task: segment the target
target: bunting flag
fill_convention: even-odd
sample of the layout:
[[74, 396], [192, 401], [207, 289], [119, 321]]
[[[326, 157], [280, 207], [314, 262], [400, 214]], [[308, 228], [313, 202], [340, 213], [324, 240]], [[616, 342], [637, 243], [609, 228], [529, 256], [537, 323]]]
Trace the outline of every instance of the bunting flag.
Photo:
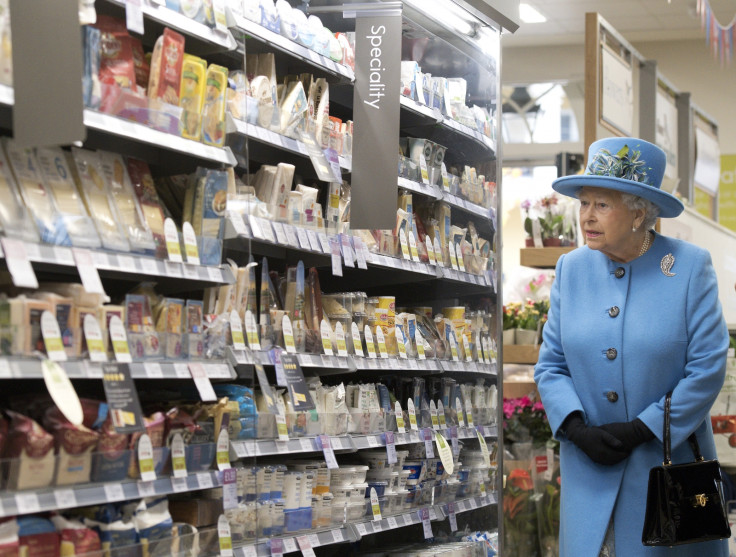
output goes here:
[[724, 26], [719, 22], [711, 8], [708, 0], [697, 0], [697, 14], [700, 15], [701, 29], [705, 31], [706, 37], [706, 42], [715, 59], [720, 59], [721, 64], [730, 63], [733, 55], [734, 41], [734, 28], [736, 25], [736, 14], [731, 20], [729, 24]]

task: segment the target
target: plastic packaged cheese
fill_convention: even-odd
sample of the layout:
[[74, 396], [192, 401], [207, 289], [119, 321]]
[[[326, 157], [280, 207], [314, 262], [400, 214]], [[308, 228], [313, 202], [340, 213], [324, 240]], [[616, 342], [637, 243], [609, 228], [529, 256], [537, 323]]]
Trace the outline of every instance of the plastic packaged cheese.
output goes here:
[[128, 174], [125, 163], [121, 155], [108, 152], [100, 151], [98, 155], [100, 160], [100, 166], [110, 195], [120, 217], [120, 221], [126, 233], [132, 250], [142, 252], [153, 252], [155, 248], [152, 234], [144, 218]]
[[211, 63], [207, 69], [205, 87], [204, 105], [202, 111], [202, 141], [207, 144], [220, 147], [224, 146], [225, 136], [225, 105], [228, 74], [228, 69]]
[[5, 236], [35, 242], [39, 241], [39, 236], [32, 219], [28, 218], [28, 211], [24, 204], [17, 187], [13, 174], [2, 149], [0, 149], [0, 225]]
[[151, 59], [148, 89], [148, 97], [152, 99], [159, 99], [167, 103], [178, 106], [181, 80], [181, 74], [184, 56], [185, 38], [180, 34], [166, 27], [163, 34], [157, 39]]
[[69, 165], [68, 154], [60, 148], [36, 148], [36, 156], [46, 187], [53, 192], [55, 201], [73, 245], [78, 247], [93, 248], [99, 248], [101, 243], [93, 222], [86, 209], [80, 195]]
[[179, 106], [183, 109], [181, 118], [182, 126], [181, 132], [183, 137], [194, 140], [200, 140], [202, 110], [204, 103], [205, 93], [206, 61], [196, 56], [185, 54], [182, 69]]
[[139, 201], [142, 213], [148, 226], [151, 230], [156, 247], [156, 256], [160, 258], [167, 258], [167, 252], [164, 231], [164, 224], [165, 216], [160, 199], [157, 192], [154, 181], [147, 163], [140, 160], [129, 158], [127, 162], [127, 167], [134, 191]]
[[104, 248], [116, 251], [130, 251], [130, 245], [120, 224], [121, 219], [111, 198], [108, 193], [97, 153], [90, 151], [73, 147], [72, 152], [83, 198], [88, 211], [93, 219]]
[[40, 234], [41, 240], [47, 243], [62, 245], [70, 245], [70, 239], [62, 221], [59, 217], [52, 193], [44, 184], [33, 151], [25, 148], [19, 148], [11, 138], [3, 138], [3, 146], [14, 175], [22, 198], [33, 218]]

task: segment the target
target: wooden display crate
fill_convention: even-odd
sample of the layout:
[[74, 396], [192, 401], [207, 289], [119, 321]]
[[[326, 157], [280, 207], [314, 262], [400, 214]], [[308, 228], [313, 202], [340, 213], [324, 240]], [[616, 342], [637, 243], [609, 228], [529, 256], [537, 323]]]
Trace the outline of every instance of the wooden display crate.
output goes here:
[[566, 247], [555, 247], [533, 248], [521, 248], [520, 253], [520, 264], [523, 266], [539, 268], [554, 268], [560, 256], [575, 249], [575, 246], [570, 246]]
[[539, 353], [540, 345], [505, 345], [503, 347], [503, 363], [532, 364], [536, 364]]
[[503, 386], [503, 394], [504, 398], [519, 398], [525, 396], [530, 396], [539, 401], [540, 397], [537, 388], [536, 383], [532, 381], [504, 381]]

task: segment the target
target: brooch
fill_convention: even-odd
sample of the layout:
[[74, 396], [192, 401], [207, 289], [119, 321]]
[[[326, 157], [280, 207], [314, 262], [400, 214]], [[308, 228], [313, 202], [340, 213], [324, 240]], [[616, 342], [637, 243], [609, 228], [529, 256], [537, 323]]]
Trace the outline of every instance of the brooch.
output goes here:
[[675, 261], [675, 257], [670, 253], [661, 258], [660, 266], [661, 270], [665, 276], [670, 277], [675, 276], [676, 273], [671, 273], [670, 271], [674, 265]]

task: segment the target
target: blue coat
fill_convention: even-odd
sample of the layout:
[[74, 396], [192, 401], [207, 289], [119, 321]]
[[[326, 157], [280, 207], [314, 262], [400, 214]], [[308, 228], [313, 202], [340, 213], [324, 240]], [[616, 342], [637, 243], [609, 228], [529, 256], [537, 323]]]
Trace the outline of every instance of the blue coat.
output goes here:
[[[688, 243], [657, 234], [650, 251], [628, 263], [616, 263], [600, 252], [584, 246], [560, 258], [550, 298], [551, 305], [534, 376], [553, 431], [560, 438], [561, 496], [560, 557], [597, 557], [611, 516], [614, 522], [616, 554], [620, 557], [653, 556], [728, 557], [726, 540], [666, 548], [644, 547], [641, 542], [649, 469], [662, 463], [663, 404], [666, 392], [673, 390], [671, 427], [673, 463], [693, 461], [686, 438], [695, 430], [705, 459], [716, 457], [709, 411], [723, 383], [729, 337], [718, 296], [717, 283], [709, 252]], [[597, 425], [641, 419], [658, 438], [637, 447], [627, 459], [614, 466], [597, 465], [558, 431], [565, 418], [574, 411], [582, 411], [588, 424]], [[660, 269], [660, 261], [669, 253], [676, 258], [669, 277]], [[620, 267], [625, 273], [619, 278], [615, 272]]]

